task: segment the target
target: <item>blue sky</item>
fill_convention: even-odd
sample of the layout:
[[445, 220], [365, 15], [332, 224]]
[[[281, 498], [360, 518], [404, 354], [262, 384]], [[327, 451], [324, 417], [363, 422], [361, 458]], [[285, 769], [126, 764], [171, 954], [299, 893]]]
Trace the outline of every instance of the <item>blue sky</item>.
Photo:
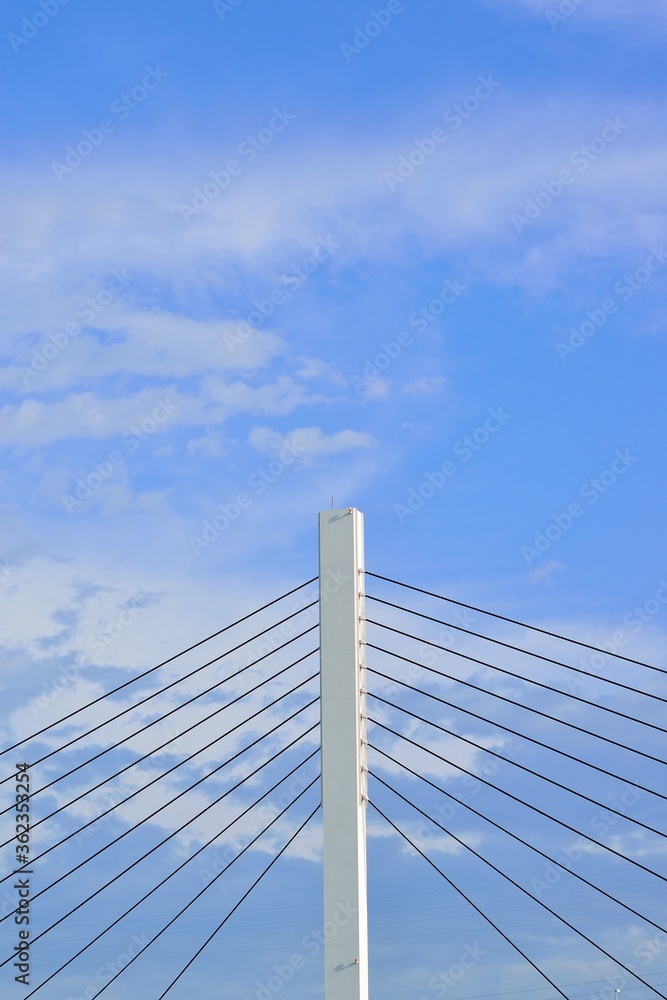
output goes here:
[[[662, 0], [397, 0], [372, 6], [353, 0], [317, 7], [304, 3], [97, 3], [22, 0], [2, 11], [2, 108], [0, 439], [3, 454], [0, 545], [3, 735], [11, 742], [81, 703], [316, 574], [317, 512], [333, 502], [365, 511], [368, 568], [601, 645], [623, 631], [630, 656], [664, 666], [665, 611], [664, 426], [667, 141], [662, 97], [667, 14]], [[478, 939], [487, 954], [447, 996], [509, 995], [542, 986], [467, 914], [459, 920], [447, 889], [373, 818], [370, 837], [374, 997], [434, 999], [430, 980]], [[320, 871], [316, 825], [203, 960], [173, 992], [185, 996], [214, 982], [225, 997], [245, 997], [320, 920]], [[530, 927], [542, 929], [496, 879], [438, 841], [434, 848], [541, 956], [560, 943], [559, 932], [529, 941]], [[559, 974], [577, 996], [607, 989], [611, 964], [573, 950]], [[592, 923], [629, 954], [647, 932], [596, 909]], [[586, 864], [632, 896], [658, 888], [592, 853]], [[320, 995], [322, 955], [315, 953], [289, 986], [292, 997]], [[622, 832], [618, 843], [664, 872], [660, 845]], [[52, 996], [82, 996], [102, 959], [94, 956]], [[469, 818], [462, 827], [510, 865], [524, 862]], [[218, 910], [210, 901], [174, 946], [185, 955]], [[660, 677], [618, 666], [614, 677], [660, 692]], [[113, 959], [141, 925], [135, 921], [107, 947]], [[161, 970], [157, 959], [137, 974], [152, 983]], [[135, 995], [121, 976], [109, 998]], [[642, 801], [646, 819], [664, 830], [654, 806]], [[598, 726], [598, 716], [574, 707], [572, 716]], [[468, 694], [464, 704], [486, 712], [485, 699]], [[557, 851], [566, 834], [541, 832]], [[657, 976], [667, 968], [659, 956], [646, 968]], [[221, 988], [215, 955], [229, 963]], [[591, 746], [590, 759], [605, 760], [605, 747]], [[549, 788], [535, 789], [537, 801], [552, 802]], [[248, 872], [267, 855], [250, 851]], [[415, 798], [425, 792], [401, 777]], [[576, 914], [578, 897], [562, 900]]]

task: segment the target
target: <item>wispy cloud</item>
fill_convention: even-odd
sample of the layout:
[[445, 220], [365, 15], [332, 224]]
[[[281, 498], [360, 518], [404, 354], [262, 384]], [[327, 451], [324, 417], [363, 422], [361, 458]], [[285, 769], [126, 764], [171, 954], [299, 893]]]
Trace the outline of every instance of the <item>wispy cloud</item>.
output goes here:
[[552, 14], [551, 25], [557, 27], [560, 23], [571, 22], [574, 27], [578, 19], [582, 21], [620, 23], [626, 26], [640, 30], [657, 26], [667, 26], [667, 11], [661, 0], [636, 0], [631, 5], [622, 0], [580, 0], [576, 3], [564, 3], [560, 0], [508, 0], [507, 6], [521, 6], [526, 9], [544, 15]]
[[288, 445], [292, 447], [302, 463], [308, 465], [319, 458], [357, 449], [368, 449], [374, 447], [376, 443], [371, 433], [352, 430], [344, 430], [329, 434], [324, 433], [321, 427], [300, 427], [285, 435], [266, 427], [255, 427], [250, 431], [249, 442], [260, 454], [276, 456]]

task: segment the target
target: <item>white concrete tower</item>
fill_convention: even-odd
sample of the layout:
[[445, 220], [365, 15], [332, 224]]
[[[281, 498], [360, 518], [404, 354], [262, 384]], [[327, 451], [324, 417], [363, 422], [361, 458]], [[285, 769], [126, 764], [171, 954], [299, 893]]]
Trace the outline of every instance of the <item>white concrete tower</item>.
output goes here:
[[319, 519], [322, 776], [324, 846], [325, 978], [325, 1000], [368, 1000], [367, 872], [366, 867], [366, 808], [367, 796], [364, 643], [365, 636], [363, 515], [353, 507], [320, 512]]

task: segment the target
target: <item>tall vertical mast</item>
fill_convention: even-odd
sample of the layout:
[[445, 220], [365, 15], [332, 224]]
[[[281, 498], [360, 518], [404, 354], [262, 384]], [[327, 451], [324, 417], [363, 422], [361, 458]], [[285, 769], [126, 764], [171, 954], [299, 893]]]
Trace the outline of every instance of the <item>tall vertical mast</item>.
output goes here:
[[364, 560], [363, 515], [353, 507], [322, 512], [319, 516], [322, 770], [322, 790], [324, 842], [325, 974], [325, 1000], [368, 1000], [367, 874], [366, 869], [366, 723], [364, 653]]

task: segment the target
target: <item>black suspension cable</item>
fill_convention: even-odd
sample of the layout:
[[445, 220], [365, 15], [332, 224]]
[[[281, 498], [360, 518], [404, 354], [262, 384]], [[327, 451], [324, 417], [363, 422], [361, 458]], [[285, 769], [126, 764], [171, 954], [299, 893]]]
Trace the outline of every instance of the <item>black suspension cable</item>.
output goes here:
[[[136, 824], [119, 837], [86, 860], [83, 864], [95, 857], [127, 834], [151, 818], [159, 812], [171, 805], [181, 797], [198, 786], [239, 756], [274, 732], [288, 721], [318, 701], [317, 697], [279, 724], [229, 759], [220, 764], [182, 791], [172, 799]], [[277, 699], [246, 720], [227, 732], [222, 734], [184, 760], [175, 765], [168, 771], [158, 776], [129, 795], [122, 801], [125, 802], [139, 794], [178, 767], [200, 753], [209, 748], [269, 708], [277, 704], [282, 699], [307, 683], [306, 680]], [[76, 836], [102, 818], [110, 813], [122, 803], [117, 803], [91, 820], [80, 828], [70, 833], [38, 855], [33, 858], [33, 862], [39, 860], [67, 841]], [[37, 894], [34, 898], [53, 887], [58, 882], [54, 882]], [[0, 879], [0, 884], [12, 876], [7, 874], [4, 878]], [[10, 915], [10, 914], [0, 917], [0, 923]], [[77, 869], [74, 869], [60, 878], [64, 878]], [[317, 675], [312, 675], [310, 680]]]
[[[95, 1000], [138, 958], [192, 905], [257, 841], [319, 780], [319, 775], [290, 803], [239, 853], [235, 859], [226, 866], [205, 886], [142, 948], [90, 999]], [[269, 870], [283, 854], [321, 807], [319, 804], [308, 817], [277, 855], [273, 859], [216, 929], [199, 951], [205, 947], [257, 885]], [[199, 953], [198, 951], [180, 973], [177, 979], [183, 974]], [[174, 980], [159, 1000], [170, 990], [177, 980]]]
[[[87, 736], [91, 735], [111, 722], [116, 720], [177, 685], [253, 641], [260, 636], [284, 623], [317, 603], [313, 603], [273, 625], [249, 639], [201, 665], [179, 678], [131, 705], [88, 731], [63, 744], [47, 754], [33, 761], [32, 766], [39, 764], [71, 746]], [[153, 722], [141, 727], [138, 732], [142, 732], [158, 721], [165, 718], [242, 673], [261, 660], [266, 658], [274, 653], [282, 650], [295, 641], [317, 628], [316, 624], [288, 640], [280, 646], [208, 688], [198, 694]], [[116, 746], [138, 734], [134, 733], [119, 742]], [[13, 780], [12, 776], [1, 780], [0, 784], [8, 780]], [[97, 759], [97, 756], [84, 763]]]
[[139, 674], [88, 703], [73, 711], [38, 731], [4, 749], [0, 753], [4, 754], [35, 738], [43, 733], [112, 695], [173, 661], [179, 657], [188, 653], [205, 643], [217, 637], [304, 588], [315, 582], [319, 578], [315, 577], [302, 584], [241, 618], [156, 665]]
[[372, 775], [387, 788], [409, 805], [443, 832], [453, 839], [534, 902], [540, 906], [588, 943], [645, 986], [652, 990], [665, 1000], [667, 1000], [667, 996], [651, 985], [617, 958], [611, 954], [541, 900], [528, 891], [515, 880], [461, 839], [443, 826], [389, 785], [377, 775]]
[[434, 824], [439, 829], [460, 844], [525, 895], [540, 906], [625, 971], [665, 1000], [667, 1000], [667, 996], [651, 985], [617, 958], [611, 954], [541, 900], [533, 895], [516, 881], [454, 834], [449, 831], [435, 820], [376, 775], [373, 775], [376, 779], [419, 813]]
[[368, 719], [376, 725], [403, 740], [431, 755], [447, 765], [455, 768], [472, 777], [481, 783], [508, 797], [544, 817], [610, 852], [616, 856], [650, 874], [664, 882], [667, 882], [667, 877], [656, 872], [637, 861], [622, 854], [611, 847], [595, 839], [563, 821], [552, 816], [544, 811], [481, 777], [460, 765], [446, 759], [429, 748], [423, 747], [415, 741], [378, 721], [369, 716]]
[[393, 709], [399, 711], [448, 735], [490, 755], [565, 791], [625, 820], [645, 829], [663, 839], [667, 834], [637, 819], [633, 819], [616, 809], [603, 803], [560, 782], [534, 770], [474, 741], [417, 714], [406, 708], [397, 705], [369, 691], [369, 696], [383, 703]]
[[[260, 662], [317, 628], [316, 624], [288, 640], [283, 645], [241, 668], [221, 681], [217, 682], [178, 705], [174, 708], [146, 724], [138, 731], [112, 744], [40, 788], [31, 793], [33, 798], [53, 785], [93, 762], [157, 724], [214, 690], [234, 679]], [[79, 736], [36, 761], [32, 762], [32, 767], [40, 763], [62, 750], [95, 731], [93, 730]], [[106, 720], [99, 728], [140, 706], [144, 702], [140, 701], [121, 712], [112, 719]], [[217, 657], [193, 671], [195, 673], [215, 662], [222, 657]], [[14, 808], [10, 806], [0, 811], [0, 816]], [[186, 675], [167, 687], [173, 686], [191, 675]], [[154, 695], [150, 696], [143, 701], [149, 701]], [[166, 688], [156, 693], [162, 693]]]
[[[33, 829], [69, 807], [103, 785], [107, 784], [123, 773], [155, 754], [171, 743], [181, 738], [212, 718], [272, 681], [309, 657], [318, 650], [314, 650], [260, 682], [252, 688], [216, 709], [211, 713], [159, 746], [137, 758], [113, 774], [105, 778], [62, 806], [32, 824]], [[179, 761], [169, 769], [116, 803], [98, 816], [51, 847], [50, 850], [82, 831], [155, 783], [168, 775], [220, 740], [223, 736], [219, 736], [208, 744]], [[1, 848], [11, 843], [13, 838], [0, 845]], [[51, 786], [45, 785], [39, 792]], [[56, 779], [52, 784], [61, 779]]]
[[621, 654], [608, 651], [577, 639], [573, 639], [545, 629], [461, 602], [393, 579], [366, 571], [367, 575], [437, 599], [442, 600], [478, 613], [482, 614], [558, 639], [598, 652], [606, 656], [611, 656], [625, 661], [667, 675], [667, 670], [625, 656]]
[[[217, 874], [211, 882], [201, 890], [198, 894], [187, 906], [183, 908], [183, 912], [201, 895], [233, 864], [288, 810], [312, 785], [318, 778], [316, 777], [312, 783], [297, 796], [297, 798], [284, 809], [251, 841], [239, 853], [221, 872]], [[153, 943], [170, 925], [168, 924], [123, 967], [119, 971], [91, 1000], [98, 996], [137, 958], [141, 955], [143, 951]], [[37, 987], [29, 994], [27, 994], [25, 1000], [35, 994], [51, 979], [62, 970], [59, 970]], [[180, 912], [179, 914], [169, 923], [173, 923], [180, 915]], [[218, 836], [224, 831], [224, 830], [216, 835]]]
[[448, 701], [435, 694], [414, 687], [375, 668], [366, 665], [367, 671], [401, 686], [409, 690], [447, 706], [511, 734], [603, 774], [621, 781], [644, 792], [651, 794], [667, 801], [667, 795], [649, 788], [597, 765], [591, 763], [525, 734], [517, 731], [512, 728]]
[[512, 644], [442, 620], [382, 599], [367, 594], [366, 598], [406, 613], [466, 634], [543, 661], [566, 669], [591, 678], [667, 704], [667, 698], [653, 693], [644, 691], [618, 681], [611, 679], [533, 651], [524, 649]]
[[457, 683], [476, 691], [524, 710], [600, 740], [655, 762], [665, 765], [666, 761], [656, 756], [629, 746], [599, 733], [593, 733], [573, 723], [559, 717], [555, 717], [523, 703], [479, 686], [473, 683], [451, 675], [399, 654], [367, 642], [366, 646], [393, 657], [423, 669], [429, 672]]
[[[319, 746], [310, 754], [224, 827], [215, 834], [191, 855], [118, 917], [50, 975], [37, 989], [40, 989], [66, 968], [82, 954], [173, 877], [253, 809], [264, 799], [315, 756], [319, 751]], [[71, 910], [57, 921], [33, 938], [33, 942], [39, 940], [114, 881], [113, 879]], [[223, 794], [228, 795], [269, 763], [273, 763], [280, 754], [276, 754], [270, 761], [266, 762], [249, 775]], [[285, 752], [314, 728], [305, 732], [280, 752]], [[13, 955], [0, 964], [0, 968], [13, 959]], [[221, 796], [214, 805], [225, 796]]]
[[404, 832], [385, 815], [373, 801], [368, 802], [372, 807], [429, 865], [442, 876], [445, 880], [486, 922], [490, 924], [517, 953], [535, 969], [544, 980], [557, 991], [564, 1000], [569, 1000], [563, 992], [497, 925], [493, 920], [489, 917], [433, 862], [428, 858], [426, 854], [417, 847]]
[[217, 926], [184, 967], [163, 992], [157, 1000], [162, 1000], [167, 995], [182, 976], [222, 928], [227, 921], [261, 881], [271, 868], [285, 852], [319, 810], [320, 803], [306, 819], [264, 870], [247, 891]]
[[[187, 788], [180, 792], [173, 798], [159, 807], [150, 814], [138, 822], [130, 827], [96, 852], [81, 862], [37, 893], [33, 895], [32, 899], [36, 899], [48, 891], [92, 860], [117, 843], [155, 815], [164, 809], [172, 805], [177, 800], [207, 779], [214, 773], [230, 762], [226, 761], [220, 765]], [[252, 720], [253, 716], [235, 726], [223, 735], [228, 735], [240, 728], [248, 722]], [[314, 674], [291, 690], [295, 691], [317, 677], [318, 675]], [[320, 698], [316, 698], [301, 708], [299, 712], [304, 710], [317, 702]], [[51, 847], [41, 854], [32, 859], [31, 863], [33, 863], [41, 858], [51, 850]], [[255, 715], [257, 715], [271, 707], [282, 699], [278, 699], [270, 705], [265, 706]], [[0, 918], [0, 923], [12, 915], [11, 913]], [[0, 883], [13, 875], [9, 875], [2, 879]]]
[[372, 620], [366, 619], [368, 623], [378, 626], [386, 630], [403, 636], [476, 664], [496, 671], [502, 674], [549, 691], [621, 718], [647, 727], [667, 735], [667, 729], [656, 724], [635, 717], [616, 709], [605, 706], [570, 692], [566, 692], [540, 681], [527, 677], [464, 653], [445, 647], [439, 644]]
[[[402, 768], [414, 777], [418, 778], [435, 790], [446, 796], [458, 805], [463, 807], [515, 840], [549, 862], [588, 886], [634, 915], [650, 924], [658, 930], [665, 931], [661, 926], [573, 870], [568, 868], [564, 865], [507, 828], [493, 820], [480, 811], [439, 786], [410, 767], [374, 745], [369, 743], [369, 748], [385, 757], [395, 765]], [[368, 771], [380, 780], [378, 775]]]

